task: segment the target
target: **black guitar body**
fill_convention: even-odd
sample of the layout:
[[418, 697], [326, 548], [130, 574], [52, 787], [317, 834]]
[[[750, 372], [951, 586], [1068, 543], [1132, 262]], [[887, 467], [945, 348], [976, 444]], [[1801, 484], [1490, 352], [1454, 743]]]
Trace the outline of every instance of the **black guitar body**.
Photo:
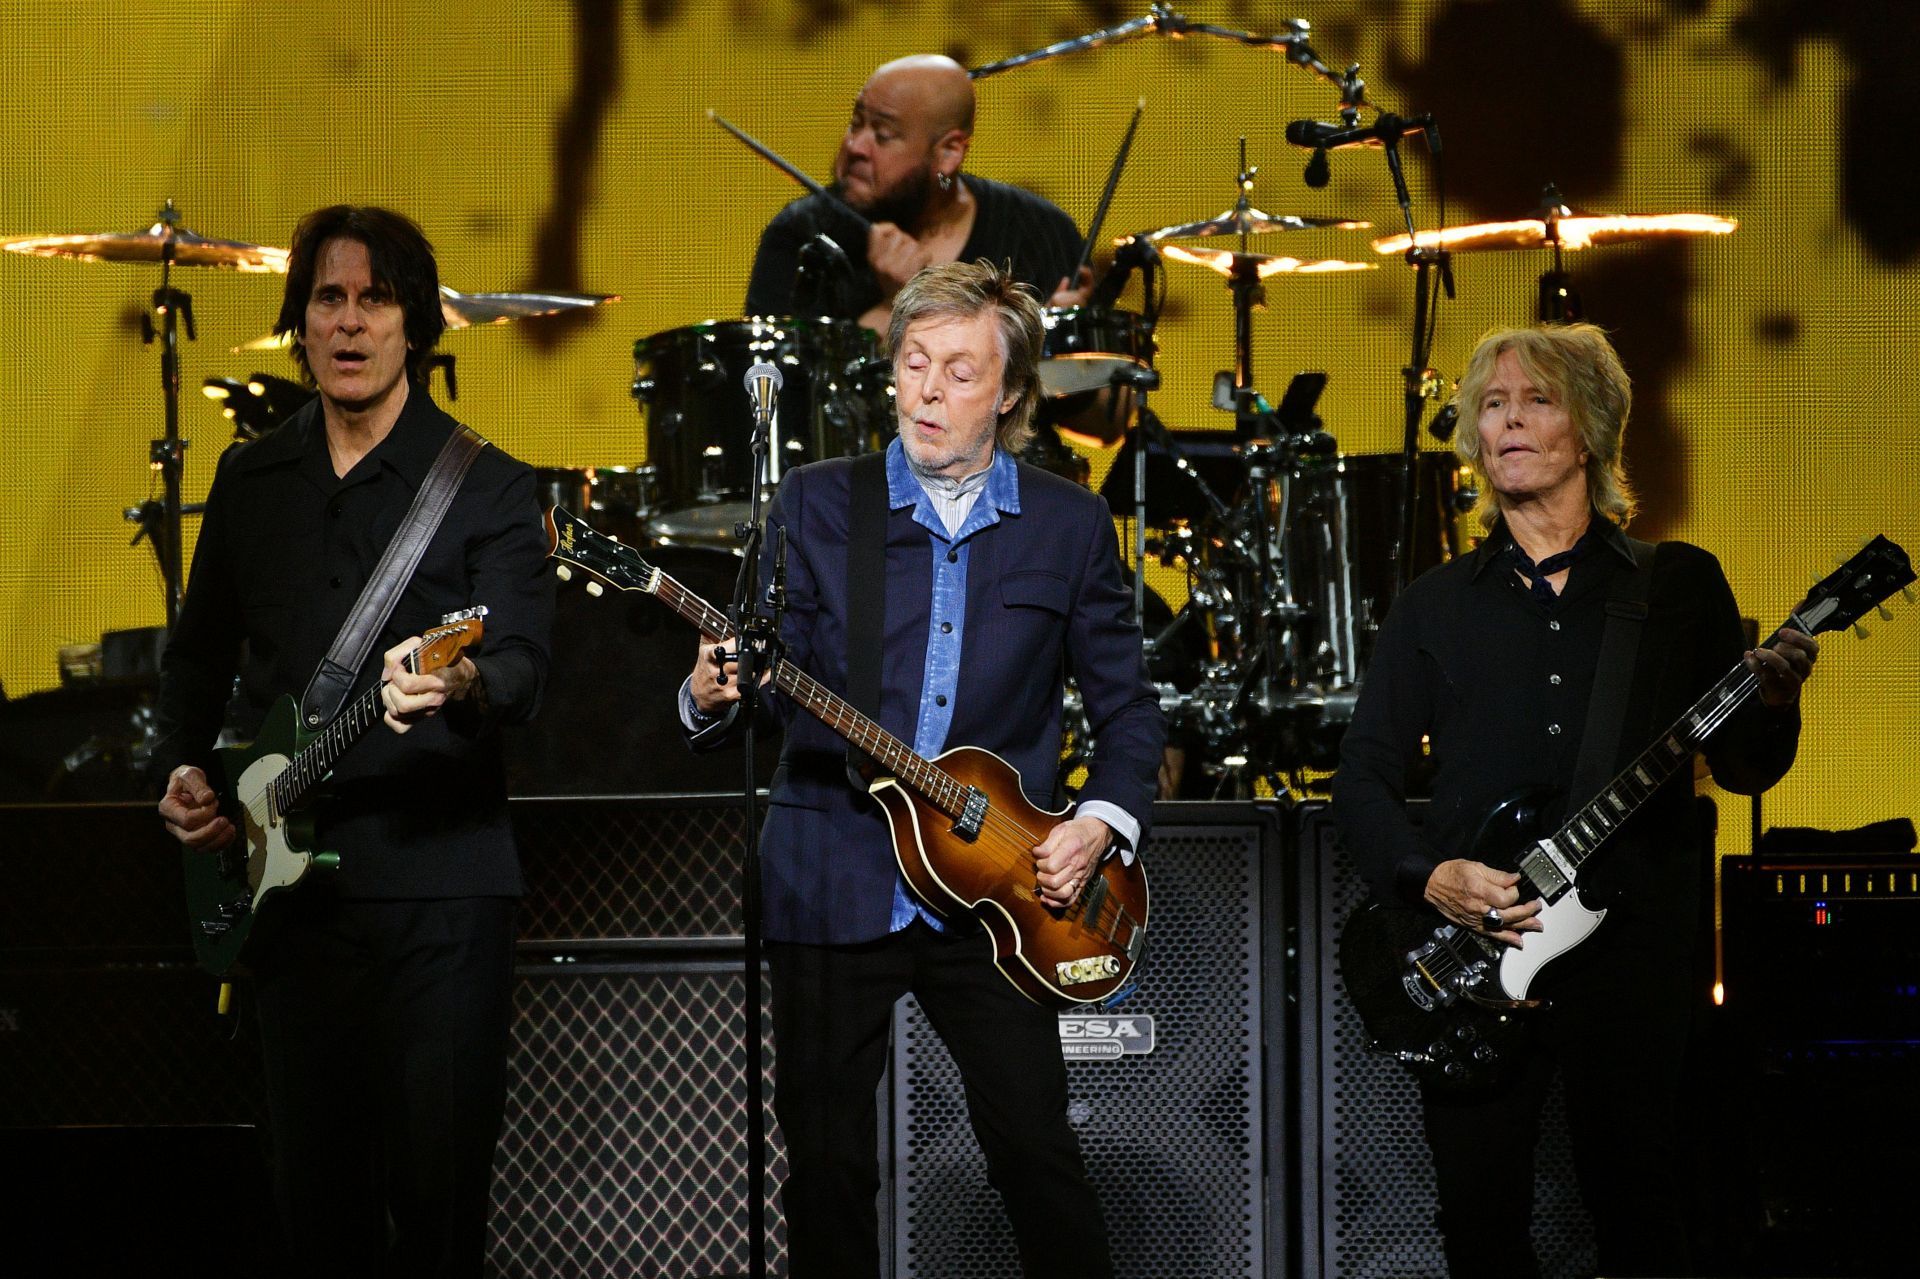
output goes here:
[[[1494, 1086], [1511, 1076], [1527, 1010], [1537, 1004], [1509, 999], [1499, 984], [1499, 954], [1505, 947], [1455, 926], [1434, 909], [1375, 900], [1349, 914], [1338, 939], [1337, 954], [1345, 987], [1369, 1035], [1368, 1050], [1393, 1057], [1429, 1086], [1450, 1093]], [[1518, 855], [1553, 832], [1563, 802], [1559, 791], [1538, 786], [1517, 791], [1488, 811], [1471, 843], [1472, 858], [1503, 869], [1516, 870]], [[1529, 884], [1522, 878], [1522, 900], [1529, 899]]]

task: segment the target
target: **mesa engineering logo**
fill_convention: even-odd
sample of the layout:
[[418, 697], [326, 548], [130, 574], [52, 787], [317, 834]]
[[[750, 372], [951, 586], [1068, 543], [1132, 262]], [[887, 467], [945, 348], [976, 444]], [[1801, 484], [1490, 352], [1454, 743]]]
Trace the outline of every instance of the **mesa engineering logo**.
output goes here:
[[1126, 1056], [1152, 1054], [1155, 1046], [1155, 1027], [1152, 1015], [1063, 1015], [1058, 1018], [1062, 1055], [1068, 1059], [1116, 1059]]

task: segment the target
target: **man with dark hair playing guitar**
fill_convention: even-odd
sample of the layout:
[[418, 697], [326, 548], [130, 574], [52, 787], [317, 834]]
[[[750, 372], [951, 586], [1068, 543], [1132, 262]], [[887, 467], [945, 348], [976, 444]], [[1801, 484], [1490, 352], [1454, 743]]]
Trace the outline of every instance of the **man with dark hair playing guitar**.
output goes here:
[[[1076, 678], [1097, 739], [1096, 755], [1073, 816], [1042, 827], [1013, 786], [957, 787], [953, 812], [928, 812], [939, 832], [956, 829], [1003, 872], [1008, 897], [1075, 930], [1140, 942], [1146, 903], [1118, 911], [1102, 859], [1134, 857], [1146, 833], [1164, 733], [1107, 508], [1098, 496], [1013, 458], [1030, 430], [1043, 332], [1037, 299], [986, 262], [928, 267], [902, 288], [890, 315], [899, 436], [882, 456], [824, 461], [789, 472], [770, 510], [766, 570], [784, 531], [787, 565], [782, 671], [765, 701], [787, 733], [765, 823], [763, 884], [777, 1064], [775, 1099], [791, 1170], [783, 1195], [795, 1279], [871, 1279], [878, 1275], [875, 1103], [894, 1002], [912, 991], [955, 1057], [992, 1182], [1004, 1200], [1026, 1274], [1054, 1279], [1112, 1274], [1101, 1214], [1066, 1114], [1067, 1083], [1054, 1011], [1041, 986], [1005, 981], [990, 961], [995, 950], [968, 916], [930, 903], [931, 883], [908, 884], [888, 821], [900, 798], [853, 787], [845, 741], [818, 718], [827, 691], [844, 697], [861, 661], [877, 666], [878, 706], [860, 706], [890, 735], [889, 752], [915, 769], [947, 747], [974, 746], [1004, 783], [1010, 763], [1038, 808], [1053, 806], [1065, 675]], [[681, 709], [697, 740], [725, 737], [739, 694], [721, 640], [706, 636]], [[1040, 964], [1048, 981], [1090, 1000], [1110, 992], [1118, 958]], [[860, 592], [880, 595], [878, 633], [864, 629]]]
[[[1489, 533], [1481, 547], [1422, 577], [1397, 600], [1381, 633], [1343, 750], [1332, 793], [1343, 840], [1383, 904], [1349, 919], [1340, 949], [1345, 982], [1378, 1041], [1371, 1008], [1431, 1019], [1427, 1036], [1396, 1048], [1422, 1078], [1426, 1135], [1433, 1154], [1448, 1270], [1459, 1279], [1538, 1274], [1530, 1237], [1534, 1142], [1554, 1069], [1563, 1073], [1578, 1178], [1606, 1275], [1689, 1275], [1676, 1105], [1687, 1025], [1700, 867], [1693, 862], [1691, 750], [1699, 745], [1723, 788], [1757, 794], [1783, 776], [1797, 753], [1799, 692], [1819, 648], [1800, 619], [1765, 646], [1746, 650], [1734, 598], [1714, 557], [1685, 543], [1634, 543], [1621, 530], [1633, 509], [1619, 454], [1631, 398], [1626, 372], [1600, 330], [1576, 324], [1500, 331], [1483, 338], [1460, 382], [1457, 450], [1484, 479]], [[1562, 839], [1531, 829], [1511, 866], [1494, 845], [1572, 789], [1570, 808], [1599, 795]], [[1377, 965], [1356, 941], [1396, 908], [1413, 919], [1410, 939], [1380, 946]], [[1433, 768], [1426, 825], [1414, 827], [1405, 803], [1414, 769]], [[1696, 697], [1726, 685], [1711, 713], [1660, 734]], [[1512, 973], [1564, 954], [1534, 988]], [[1473, 1020], [1489, 986], [1510, 1011]], [[1608, 856], [1576, 877], [1574, 869], [1604, 842]], [[1502, 984], [1467, 980], [1492, 961]], [[1621, 764], [1652, 748], [1605, 787]]]
[[[294, 1273], [320, 1275], [479, 1276], [485, 1247], [492, 1155], [504, 1111], [514, 908], [523, 886], [507, 810], [499, 729], [532, 716], [546, 675], [553, 600], [532, 470], [479, 441], [431, 402], [424, 367], [443, 326], [433, 250], [413, 222], [385, 209], [335, 206], [306, 217], [295, 232], [278, 331], [293, 334], [295, 357], [319, 395], [274, 433], [224, 454], [209, 496], [183, 607], [164, 654], [155, 763], [168, 777], [159, 813], [187, 849], [189, 883], [218, 883], [229, 862], [241, 891], [193, 917], [202, 963], [221, 972], [237, 958], [251, 969], [264, 1055], [276, 1188]], [[341, 672], [332, 706], [359, 694], [337, 717], [292, 711], [369, 584], [405, 583], [391, 604], [371, 608], [365, 660]], [[275, 858], [297, 869], [335, 853], [338, 866], [270, 896], [249, 897]], [[410, 575], [382, 559], [391, 543], [412, 530], [433, 530]], [[437, 523], [413, 521], [415, 495], [444, 492], [440, 478], [457, 484]], [[317, 846], [290, 851], [299, 817], [313, 820]], [[224, 722], [255, 748], [214, 752]], [[327, 773], [326, 795], [300, 813], [299, 796]], [[485, 613], [484, 650], [464, 650]], [[464, 458], [464, 476], [442, 469], [442, 456]], [[241, 759], [241, 777], [217, 775]]]

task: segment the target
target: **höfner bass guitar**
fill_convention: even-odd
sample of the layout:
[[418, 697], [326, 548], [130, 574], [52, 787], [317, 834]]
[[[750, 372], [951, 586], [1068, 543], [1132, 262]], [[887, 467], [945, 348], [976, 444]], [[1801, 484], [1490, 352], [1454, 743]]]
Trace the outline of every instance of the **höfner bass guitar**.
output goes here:
[[[792, 663], [776, 660], [771, 681], [781, 692], [872, 758], [878, 768], [868, 787], [887, 815], [896, 858], [909, 885], [942, 918], [969, 911], [981, 920], [995, 947], [995, 962], [1006, 979], [1035, 1002], [1058, 1005], [1099, 1002], [1122, 990], [1142, 956], [1148, 935], [1148, 888], [1142, 861], [1108, 857], [1068, 906], [1056, 910], [1041, 900], [1035, 883], [1032, 851], [1069, 812], [1040, 810], [1025, 798], [1017, 770], [989, 751], [962, 745], [928, 760]], [[546, 515], [552, 555], [563, 578], [577, 568], [599, 583], [652, 594], [705, 635], [724, 636], [733, 630], [726, 616], [629, 547], [599, 533], [559, 506]]]

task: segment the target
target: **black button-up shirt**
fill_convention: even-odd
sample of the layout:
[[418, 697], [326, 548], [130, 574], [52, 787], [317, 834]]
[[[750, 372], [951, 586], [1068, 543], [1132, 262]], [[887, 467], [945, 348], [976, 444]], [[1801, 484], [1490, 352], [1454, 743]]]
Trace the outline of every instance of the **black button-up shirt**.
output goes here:
[[[1475, 855], [1468, 845], [1489, 807], [1516, 790], [1532, 786], [1569, 787], [1581, 749], [1610, 594], [1617, 579], [1633, 570], [1632, 550], [1620, 529], [1602, 520], [1598, 546], [1574, 562], [1561, 594], [1550, 604], [1534, 598], [1515, 569], [1505, 525], [1497, 525], [1480, 548], [1424, 575], [1394, 603], [1369, 664], [1333, 786], [1335, 811], [1346, 846], [1378, 894], [1417, 903], [1432, 869], [1447, 858]], [[1632, 761], [1739, 660], [1745, 648], [1736, 604], [1716, 559], [1698, 547], [1672, 542], [1659, 545], [1616, 769]], [[1690, 898], [1696, 869], [1662, 858], [1683, 845], [1692, 774], [1682, 768], [1595, 857], [1592, 882], [1608, 891], [1648, 890], [1673, 903]], [[1755, 698], [1709, 740], [1706, 756], [1719, 785], [1743, 793], [1759, 793], [1785, 773], [1798, 746], [1798, 707], [1770, 711]], [[1405, 805], [1409, 778], [1420, 765], [1424, 738], [1431, 753], [1431, 803], [1423, 829], [1410, 824]]]
[[[427, 898], [518, 894], [521, 883], [508, 820], [498, 728], [531, 718], [546, 676], [554, 594], [533, 474], [528, 467], [489, 446], [475, 460], [360, 673], [350, 698], [379, 679], [383, 651], [438, 624], [444, 614], [482, 603], [489, 608], [481, 647], [469, 653], [486, 687], [487, 712], [464, 700], [400, 735], [377, 723], [340, 759], [319, 814], [319, 845], [342, 854], [333, 886], [342, 896]], [[416, 382], [393, 430], [343, 477], [335, 476], [316, 399], [270, 436], [224, 454], [207, 502], [182, 611], [164, 654], [155, 767], [161, 774], [184, 761], [207, 766], [224, 717], [243, 739], [251, 737], [276, 698], [299, 696], [332, 643], [455, 425]]]

